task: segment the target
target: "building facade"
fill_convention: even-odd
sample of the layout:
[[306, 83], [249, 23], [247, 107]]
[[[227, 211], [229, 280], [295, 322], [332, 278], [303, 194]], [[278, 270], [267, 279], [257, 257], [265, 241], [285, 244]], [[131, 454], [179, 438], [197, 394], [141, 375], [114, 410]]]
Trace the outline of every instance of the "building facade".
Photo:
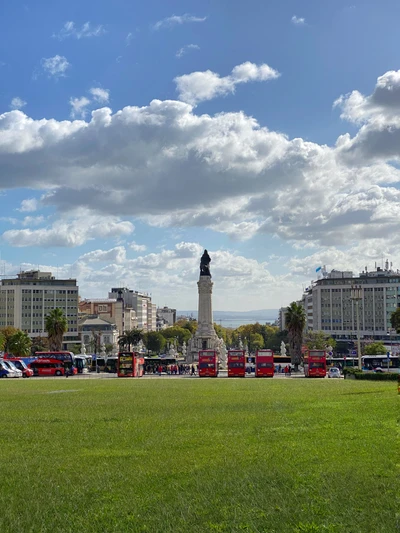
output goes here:
[[96, 316], [86, 318], [81, 324], [81, 342], [85, 345], [87, 352], [99, 354], [102, 351], [103, 347], [112, 347], [112, 351], [117, 354], [118, 350], [118, 341], [119, 333], [116, 325], [111, 323]]
[[0, 327], [13, 326], [24, 331], [32, 338], [48, 335], [45, 329], [45, 319], [49, 312], [56, 308], [60, 308], [67, 319], [68, 329], [64, 336], [64, 348], [68, 349], [68, 345], [79, 343], [80, 339], [78, 332], [78, 287], [75, 279], [55, 279], [51, 272], [31, 271], [27, 271], [19, 273], [16, 278], [3, 279], [0, 286]]
[[84, 299], [79, 302], [79, 313], [81, 319], [85, 317], [95, 315], [102, 319], [115, 324], [120, 335], [122, 335], [124, 331], [133, 329], [138, 327], [138, 324], [136, 314], [134, 310], [125, 306], [123, 299], [109, 298], [107, 299]]
[[[307, 324], [309, 329], [321, 331], [335, 338], [354, 338], [357, 334], [357, 305], [352, 299], [352, 286], [361, 286], [361, 298], [359, 305], [360, 336], [377, 340], [388, 340], [388, 336], [391, 331], [391, 315], [400, 305], [400, 273], [378, 267], [376, 271], [370, 272], [364, 271], [354, 278], [351, 272], [333, 271], [314, 283], [303, 296], [303, 304], [307, 310]], [[397, 334], [393, 337], [397, 340]]]
[[176, 309], [172, 309], [165, 306], [162, 308], [158, 308], [157, 311], [157, 316], [170, 326], [174, 325], [176, 321]]
[[152, 303], [151, 297], [149, 294], [131, 290], [125, 287], [118, 287], [116, 288], [112, 288], [109, 294], [109, 298], [116, 298], [122, 299], [126, 308], [129, 308], [136, 312], [137, 326], [138, 328], [144, 331], [156, 331], [157, 326], [156, 321], [156, 305]]

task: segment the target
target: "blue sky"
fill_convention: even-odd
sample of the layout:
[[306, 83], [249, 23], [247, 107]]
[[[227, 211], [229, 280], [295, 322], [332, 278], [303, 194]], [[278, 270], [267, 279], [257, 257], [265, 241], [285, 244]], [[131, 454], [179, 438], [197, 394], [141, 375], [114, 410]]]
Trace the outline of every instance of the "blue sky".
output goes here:
[[0, 169], [2, 197], [1, 236], [1, 274], [12, 274], [27, 268], [51, 269], [59, 276], [77, 277], [83, 297], [103, 297], [116, 282], [153, 293], [156, 304], [195, 309], [198, 261], [204, 246], [211, 251], [215, 309], [244, 310], [279, 307], [299, 298], [303, 287], [315, 276], [315, 267], [359, 270], [386, 257], [399, 265], [400, 243], [396, 235], [399, 206], [398, 173], [400, 113], [399, 4], [393, 1], [377, 1], [323, 3], [319, 1], [151, 1], [14, 2], [2, 7], [0, 42]]

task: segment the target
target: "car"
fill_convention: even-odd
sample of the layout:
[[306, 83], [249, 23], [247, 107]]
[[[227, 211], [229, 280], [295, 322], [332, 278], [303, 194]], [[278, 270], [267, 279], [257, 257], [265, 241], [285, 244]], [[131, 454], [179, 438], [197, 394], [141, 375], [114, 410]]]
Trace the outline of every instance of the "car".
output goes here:
[[340, 378], [340, 369], [336, 367], [330, 367], [328, 371], [328, 378]]
[[374, 368], [374, 372], [376, 372], [381, 373], [385, 371], [379, 366]]

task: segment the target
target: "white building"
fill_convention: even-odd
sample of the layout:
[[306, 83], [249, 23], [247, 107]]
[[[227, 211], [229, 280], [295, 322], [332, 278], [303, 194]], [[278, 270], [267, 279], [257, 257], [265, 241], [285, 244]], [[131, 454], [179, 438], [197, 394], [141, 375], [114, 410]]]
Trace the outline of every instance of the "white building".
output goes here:
[[159, 318], [164, 320], [169, 326], [173, 326], [175, 324], [176, 320], [176, 309], [169, 308], [165, 306], [162, 308], [158, 308], [157, 311], [157, 315]]
[[[388, 333], [391, 329], [390, 315], [400, 306], [400, 273], [389, 270], [388, 262], [385, 269], [379, 268], [372, 272], [364, 271], [357, 277], [353, 277], [353, 273], [336, 271], [326, 274], [324, 278], [314, 282], [302, 298], [307, 310], [307, 323], [309, 328], [318, 331], [322, 331], [335, 338], [354, 338], [357, 333], [356, 303], [351, 299], [351, 287], [355, 285], [362, 287], [361, 295], [362, 297], [359, 303], [360, 333], [361, 337], [388, 341]], [[393, 340], [398, 337], [394, 336]]]
[[68, 349], [68, 345], [79, 343], [80, 339], [78, 332], [78, 287], [75, 279], [56, 279], [51, 272], [31, 271], [26, 271], [18, 274], [16, 278], [3, 279], [0, 286], [0, 327], [13, 326], [24, 331], [32, 338], [40, 336], [47, 336], [45, 329], [45, 318], [52, 309], [60, 308], [68, 321], [68, 330], [64, 336], [64, 348]]
[[109, 298], [122, 298], [126, 307], [134, 310], [136, 315], [137, 323], [138, 328], [144, 331], [156, 331], [156, 305], [152, 303], [151, 297], [149, 294], [131, 290], [125, 287], [112, 288], [109, 294]]

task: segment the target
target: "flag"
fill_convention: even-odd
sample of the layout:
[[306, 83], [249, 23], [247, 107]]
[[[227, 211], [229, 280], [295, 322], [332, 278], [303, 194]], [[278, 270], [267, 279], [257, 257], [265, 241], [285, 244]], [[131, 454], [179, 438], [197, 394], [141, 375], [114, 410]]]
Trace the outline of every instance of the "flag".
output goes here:
[[317, 269], [316, 267], [316, 272], [317, 272], [321, 271], [322, 267], [320, 265]]

